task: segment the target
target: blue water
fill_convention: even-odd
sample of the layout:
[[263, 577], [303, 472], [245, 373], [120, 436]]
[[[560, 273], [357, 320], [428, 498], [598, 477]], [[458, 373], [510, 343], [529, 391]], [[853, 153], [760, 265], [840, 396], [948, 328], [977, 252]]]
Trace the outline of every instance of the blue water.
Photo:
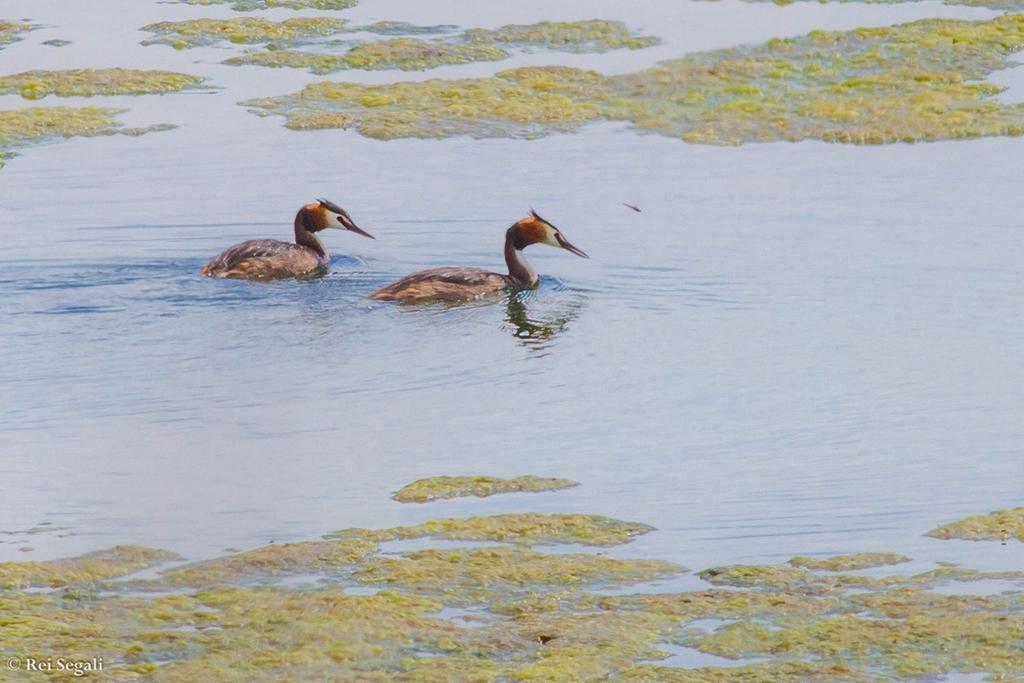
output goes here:
[[[140, 138], [72, 140], [30, 150], [0, 171], [0, 405], [0, 521], [8, 532], [48, 522], [73, 533], [0, 536], [0, 559], [46, 559], [128, 542], [172, 549], [194, 559], [276, 540], [310, 538], [338, 528], [409, 523], [437, 515], [525, 510], [594, 512], [654, 524], [658, 529], [620, 552], [675, 560], [690, 567], [850, 551], [887, 550], [985, 568], [1020, 566], [1021, 548], [924, 539], [927, 529], [962, 516], [1018, 504], [1024, 437], [1024, 251], [1019, 138], [862, 148], [809, 143], [718, 148], [695, 146], [610, 125], [535, 141], [371, 141], [347, 131], [291, 132], [234, 104], [245, 97], [290, 92], [318, 76], [219, 66], [226, 52], [130, 47], [122, 59], [209, 75], [223, 89], [214, 94], [109, 99], [132, 124], [173, 120], [181, 128]], [[400, 307], [366, 300], [366, 293], [419, 267], [466, 264], [500, 269], [503, 230], [533, 205], [593, 258], [588, 261], [538, 245], [526, 254], [544, 278], [539, 290], [458, 307]], [[523, 56], [532, 63], [592, 59], [596, 68], [681, 53], [700, 35], [723, 45], [831, 25], [884, 24], [916, 16], [986, 13], [941, 5], [790, 7], [696, 3], [651, 56]], [[321, 194], [343, 205], [378, 241], [333, 232], [325, 237], [334, 254], [329, 276], [317, 281], [261, 284], [204, 280], [195, 273], [210, 256], [243, 238], [288, 236], [297, 206]], [[388, 500], [389, 492], [420, 476], [476, 474], [570, 476], [584, 485], [564, 492], [406, 507]], [[15, 12], [55, 26], [0, 53], [12, 71], [59, 57], [70, 65], [101, 64], [102, 43], [96, 18], [70, 21], [58, 4], [17, 2]], [[128, 37], [147, 19], [205, 15], [208, 8], [131, 3], [112, 35]], [[370, 9], [366, 18], [486, 25], [449, 4], [404, 17]], [[494, 23], [553, 18], [530, 2]], [[614, 17], [615, 10], [578, 1], [564, 13]], [[648, 24], [682, 11], [647, 2], [640, 10]], [[443, 77], [509, 67], [507, 63], [432, 71]], [[59, 51], [37, 43], [65, 35], [77, 41]]]

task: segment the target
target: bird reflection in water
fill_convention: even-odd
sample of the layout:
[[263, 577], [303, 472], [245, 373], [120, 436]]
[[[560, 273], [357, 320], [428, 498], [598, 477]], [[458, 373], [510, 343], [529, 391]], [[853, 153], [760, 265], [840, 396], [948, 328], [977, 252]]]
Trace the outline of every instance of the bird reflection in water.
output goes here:
[[536, 305], [533, 306], [535, 315], [531, 316], [526, 301], [530, 296], [530, 292], [517, 292], [508, 297], [506, 320], [512, 330], [513, 335], [527, 348], [542, 350], [549, 347], [553, 339], [566, 330], [571, 322], [577, 318], [584, 306], [585, 300], [580, 298], [574, 298], [563, 303], [548, 314], [537, 315]]

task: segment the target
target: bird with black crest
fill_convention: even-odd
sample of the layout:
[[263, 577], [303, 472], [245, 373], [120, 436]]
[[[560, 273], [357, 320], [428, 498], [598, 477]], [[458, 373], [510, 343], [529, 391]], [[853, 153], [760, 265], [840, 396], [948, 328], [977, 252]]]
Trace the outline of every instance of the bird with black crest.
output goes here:
[[589, 258], [585, 253], [568, 242], [559, 229], [543, 218], [531, 208], [529, 216], [513, 224], [506, 232], [504, 255], [508, 271], [507, 275], [471, 267], [447, 267], [430, 269], [416, 272], [382, 288], [370, 295], [372, 299], [405, 303], [416, 303], [438, 301], [453, 303], [462, 302], [509, 289], [535, 289], [539, 284], [539, 277], [523, 257], [522, 250], [533, 244], [544, 244], [566, 250], [581, 257]]
[[200, 270], [201, 275], [216, 278], [227, 278], [266, 281], [287, 278], [312, 278], [321, 276], [327, 272], [331, 255], [316, 234], [327, 229], [347, 230], [375, 240], [372, 235], [358, 227], [346, 211], [327, 199], [319, 199], [314, 203], [306, 204], [297, 211], [294, 222], [294, 243], [271, 239], [253, 239], [232, 246], [215, 257]]

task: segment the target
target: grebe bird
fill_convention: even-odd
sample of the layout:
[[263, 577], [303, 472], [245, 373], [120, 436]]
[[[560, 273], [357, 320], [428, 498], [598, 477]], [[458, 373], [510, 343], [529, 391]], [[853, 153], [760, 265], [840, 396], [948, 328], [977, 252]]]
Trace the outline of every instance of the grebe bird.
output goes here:
[[318, 199], [316, 203], [307, 204], [297, 212], [294, 223], [295, 243], [269, 239], [249, 240], [230, 247], [210, 261], [200, 270], [200, 274], [208, 277], [262, 280], [269, 280], [294, 277], [307, 278], [319, 276], [326, 272], [330, 257], [328, 251], [314, 233], [327, 229], [345, 229], [375, 240], [372, 235], [358, 227], [343, 208], [325, 199]]
[[407, 276], [369, 295], [373, 299], [406, 303], [415, 303], [431, 301], [462, 302], [510, 288], [517, 289], [533, 289], [539, 285], [539, 277], [522, 256], [522, 250], [529, 245], [540, 243], [562, 248], [584, 258], [589, 258], [583, 251], [570, 244], [557, 229], [531, 209], [530, 216], [515, 223], [507, 230], [504, 251], [505, 260], [508, 267], [508, 275], [467, 267], [448, 267], [423, 270]]

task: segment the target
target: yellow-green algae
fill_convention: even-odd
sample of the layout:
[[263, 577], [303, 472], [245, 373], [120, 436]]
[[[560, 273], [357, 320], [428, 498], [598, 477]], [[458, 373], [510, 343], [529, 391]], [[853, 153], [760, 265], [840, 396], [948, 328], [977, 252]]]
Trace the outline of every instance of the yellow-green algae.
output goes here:
[[441, 540], [507, 543], [519, 545], [570, 544], [609, 546], [627, 543], [637, 536], [653, 530], [648, 525], [617, 520], [597, 515], [519, 513], [477, 517], [436, 519], [412, 526], [403, 526], [374, 530], [357, 528], [341, 530], [327, 535], [327, 540], [267, 545], [252, 550], [177, 567], [165, 573], [159, 581], [138, 586], [158, 587], [161, 582], [184, 586], [197, 586], [271, 580], [298, 575], [336, 576], [350, 573], [354, 568], [379, 550], [379, 544], [386, 542], [429, 538]]
[[986, 540], [1006, 540], [1012, 537], [1024, 543], [1024, 506], [1010, 509], [995, 511], [987, 514], [971, 516], [939, 527], [929, 532], [928, 536], [944, 539], [960, 539], [977, 541]]
[[804, 568], [784, 565], [733, 565], [713, 568], [702, 571], [699, 577], [715, 585], [766, 589], [781, 593], [805, 595], [832, 595], [844, 593], [852, 589], [881, 589], [891, 587], [911, 587], [932, 586], [953, 582], [969, 582], [985, 580], [999, 580], [1024, 582], [1024, 572], [1015, 571], [993, 572], [983, 572], [968, 568], [953, 566], [945, 566], [912, 575], [896, 575], [881, 577], [866, 576], [861, 574], [817, 573]]
[[653, 529], [648, 525], [617, 520], [598, 515], [567, 514], [516, 513], [482, 517], [435, 519], [412, 527], [397, 527], [386, 532], [399, 539], [427, 537], [455, 540], [508, 542], [525, 545], [560, 543], [572, 543], [596, 546], [610, 546], [628, 542], [638, 535], [645, 534]]
[[132, 545], [123, 545], [69, 559], [34, 562], [0, 562], [0, 588], [54, 587], [94, 582], [133, 573], [177, 557], [174, 553]]
[[556, 50], [576, 52], [602, 52], [617, 49], [641, 49], [657, 44], [658, 39], [651, 36], [635, 35], [623, 22], [596, 19], [584, 21], [564, 22], [547, 21], [526, 25], [506, 25], [496, 29], [472, 29], [465, 31], [463, 38], [472, 42], [487, 44], [501, 44], [517, 46], [538, 46]]
[[[945, 5], [963, 5], [987, 8], [993, 10], [1017, 10], [1024, 9], [1024, 2], [1020, 0], [943, 0]], [[894, 4], [906, 2], [916, 2], [920, 0], [799, 0], [800, 1], [811, 1], [827, 5], [829, 1], [843, 3], [860, 2], [872, 4]], [[748, 2], [769, 2], [781, 6], [789, 5], [798, 0], [744, 0]]]
[[378, 543], [367, 533], [361, 537], [353, 535], [342, 541], [314, 541], [268, 545], [249, 551], [187, 565], [170, 571], [164, 575], [163, 579], [175, 585], [200, 586], [212, 584], [237, 583], [245, 580], [276, 578], [291, 575], [316, 574], [328, 574], [343, 570], [350, 570], [352, 566], [378, 550]]
[[349, 69], [376, 70], [422, 70], [448, 65], [500, 60], [509, 57], [509, 53], [497, 47], [486, 45], [468, 45], [431, 42], [410, 38], [396, 38], [391, 40], [363, 43], [352, 48], [342, 55], [324, 54], [290, 50], [273, 50], [244, 55], [224, 60], [225, 65], [253, 65], [271, 67], [284, 67], [307, 68], [319, 74]]
[[1018, 597], [1014, 604], [1003, 602], [995, 612], [950, 613], [938, 610], [899, 620], [881, 619], [873, 616], [837, 615], [807, 623], [777, 624], [771, 628], [757, 623], [741, 622], [721, 627], [711, 634], [693, 639], [692, 644], [703, 652], [733, 658], [768, 655], [785, 658], [821, 660], [842, 652], [844, 665], [868, 671], [878, 667], [902, 678], [934, 676], [954, 671], [985, 671], [1002, 674], [1017, 674], [1024, 669], [1024, 621], [1010, 613], [1021, 607]]
[[[107, 593], [60, 591], [43, 595], [12, 591], [0, 592], [0, 646], [27, 657], [57, 651], [72, 658], [104, 657], [110, 680], [192, 681], [304, 680], [429, 681], [594, 681], [607, 679], [677, 681], [844, 681], [910, 680], [960, 670], [1012, 675], [1024, 668], [1024, 653], [1020, 649], [1023, 595], [955, 596], [914, 589], [872, 591], [844, 597], [802, 597], [763, 591], [712, 590], [670, 594], [602, 595], [592, 589], [658, 576], [672, 569], [590, 555], [546, 555], [515, 548], [409, 552], [403, 559], [376, 557], [353, 574], [355, 581], [389, 588], [372, 595], [346, 595], [333, 587], [300, 589], [221, 587], [146, 599]], [[758, 656], [766, 661], [736, 667], [676, 668], [649, 663], [667, 656], [662, 644], [682, 645], [730, 658]], [[445, 616], [443, 608], [476, 603], [473, 629]], [[728, 622], [709, 633], [687, 624], [708, 618]], [[515, 612], [487, 605], [519, 594]]]
[[625, 670], [619, 678], [625, 681], [638, 681], [666, 683], [770, 683], [781, 682], [822, 683], [876, 682], [883, 679], [854, 672], [842, 664], [815, 664], [798, 661], [769, 662], [745, 666], [686, 669], [649, 665], [643, 665]]
[[0, 111], [0, 145], [22, 145], [55, 137], [94, 136], [131, 132], [114, 118], [124, 110], [98, 107], [31, 107], [27, 108]]
[[12, 156], [10, 149], [47, 141], [56, 138], [66, 138], [78, 136], [88, 137], [118, 134], [137, 136], [150, 132], [174, 128], [168, 124], [159, 124], [143, 128], [125, 128], [115, 117], [124, 110], [98, 107], [31, 107], [27, 108], [0, 111], [0, 158], [8, 158]]
[[[618, 520], [602, 516], [574, 513], [511, 513], [486, 516], [435, 519], [413, 526], [403, 526], [369, 532], [374, 539], [381, 542], [385, 541], [427, 538], [462, 541], [487, 541], [531, 545], [565, 543], [595, 546], [611, 546], [627, 543], [637, 536], [650, 532], [653, 528], [644, 524]], [[336, 532], [330, 536], [344, 539], [365, 534], [366, 530], [356, 529]]]
[[[358, 44], [341, 54], [276, 49], [243, 55], [225, 60], [225, 64], [306, 68], [320, 74], [350, 69], [377, 70], [393, 69], [404, 70], [424, 70], [446, 65], [499, 60], [510, 57], [510, 53], [501, 46], [538, 46], [556, 50], [583, 52], [598, 52], [621, 48], [638, 49], [657, 43], [657, 38], [634, 35], [622, 22], [599, 20], [577, 22], [544, 22], [528, 25], [512, 25], [493, 30], [472, 29], [446, 39], [424, 40], [408, 37]], [[405, 24], [379, 23], [364, 27], [356, 27], [350, 30], [365, 30], [381, 33], [392, 33]], [[407, 27], [411, 32], [427, 32], [445, 27]]]
[[836, 32], [815, 31], [801, 38], [770, 41], [762, 45], [695, 54], [635, 73], [613, 76], [567, 67], [529, 67], [500, 72], [497, 77], [373, 85], [323, 82], [310, 85], [293, 95], [245, 102], [258, 113], [282, 115], [291, 129], [354, 128], [365, 136], [381, 139], [455, 136], [533, 138], [556, 132], [570, 132], [594, 121], [627, 121], [638, 129], [698, 143], [723, 144], [811, 139], [860, 144], [874, 144], [1024, 134], [1024, 104], [1003, 104], [994, 97], [1004, 88], [979, 81], [992, 71], [1010, 65], [1009, 57], [1024, 46], [1024, 15], [1006, 15], [988, 21], [924, 20], [888, 27]]
[[0, 76], [0, 94], [18, 94], [27, 99], [36, 100], [51, 94], [61, 97], [107, 95], [134, 95], [170, 93], [199, 87], [205, 79], [197, 76], [167, 71], [117, 68], [102, 69], [79, 69], [56, 71], [29, 71], [7, 76]]
[[166, 21], [145, 25], [142, 30], [154, 33], [159, 37], [143, 40], [142, 45], [164, 44], [180, 49], [209, 45], [223, 40], [239, 44], [254, 44], [265, 43], [292, 44], [309, 39], [331, 35], [344, 31], [345, 20], [325, 17], [294, 18], [276, 22], [256, 17], [242, 17], [231, 19], [201, 19], [178, 21]]
[[[667, 562], [610, 558], [591, 553], [540, 553], [520, 547], [424, 549], [393, 556], [378, 548], [378, 542], [406, 537], [391, 530], [350, 529], [341, 540], [284, 544], [176, 568], [165, 574], [164, 588], [180, 587], [170, 594], [125, 594], [139, 583], [114, 578], [171, 558], [160, 551], [122, 548], [54, 563], [4, 563], [0, 568], [19, 579], [0, 590], [0, 650], [22, 658], [104, 659], [103, 680], [152, 682], [310, 680], [396, 681], [427, 683], [447, 681], [535, 681], [804, 682], [928, 680], [956, 671], [988, 673], [1002, 681], [1024, 674], [1024, 590], [988, 595], [949, 595], [929, 589], [944, 580], [994, 575], [948, 565], [920, 575], [884, 577], [847, 585], [838, 576], [789, 565], [736, 566], [704, 572], [706, 578], [744, 577], [743, 587], [655, 593], [622, 593], [622, 587], [674, 575], [682, 569]], [[738, 660], [735, 666], [688, 669], [656, 663], [669, 656], [668, 644]], [[231, 586], [252, 577], [252, 568], [278, 578], [294, 572], [328, 573], [334, 583], [312, 586]], [[839, 556], [822, 569], [850, 569], [900, 557], [885, 553]], [[28, 584], [67, 586], [44, 594], [19, 589]], [[813, 581], [827, 582], [832, 591], [803, 591]], [[377, 587], [375, 594], [346, 594], [348, 587]], [[55, 672], [51, 680], [72, 680], [72, 672]], [[36, 680], [22, 671], [7, 678]], [[722, 623], [709, 632], [704, 619]], [[430, 523], [396, 529], [431, 529]], [[619, 586], [614, 596], [598, 591]]]
[[282, 8], [297, 10], [306, 9], [331, 10], [345, 10], [357, 5], [359, 0], [176, 0], [180, 3], [205, 6], [225, 4], [231, 4], [234, 11], [253, 11], [269, 9]]
[[355, 27], [351, 30], [374, 33], [382, 35], [405, 35], [450, 33], [458, 30], [458, 25], [433, 25], [423, 26], [401, 21], [379, 21], [368, 25]]
[[555, 554], [541, 553], [523, 548], [495, 547], [447, 550], [427, 549], [405, 553], [402, 558], [380, 556], [369, 558], [354, 570], [351, 578], [363, 584], [387, 586], [442, 597], [446, 605], [460, 605], [486, 603], [520, 592], [534, 593], [576, 587], [613, 587], [664, 578], [684, 570], [677, 565], [659, 560], [621, 560], [590, 554]]
[[790, 566], [812, 569], [834, 571], [850, 571], [909, 562], [911, 558], [903, 555], [888, 553], [875, 553], [866, 552], [857, 554], [839, 555], [828, 558], [817, 558], [801, 556], [792, 557], [789, 561]]
[[578, 482], [569, 479], [549, 478], [526, 475], [510, 479], [506, 479], [484, 476], [441, 476], [424, 478], [411, 483], [398, 490], [392, 497], [396, 501], [406, 503], [424, 503], [442, 499], [449, 499], [459, 497], [488, 497], [496, 494], [520, 492], [537, 492], [557, 490], [578, 486]]
[[0, 50], [5, 45], [15, 42], [22, 39], [20, 34], [36, 29], [34, 25], [22, 22], [16, 22], [0, 20]]

